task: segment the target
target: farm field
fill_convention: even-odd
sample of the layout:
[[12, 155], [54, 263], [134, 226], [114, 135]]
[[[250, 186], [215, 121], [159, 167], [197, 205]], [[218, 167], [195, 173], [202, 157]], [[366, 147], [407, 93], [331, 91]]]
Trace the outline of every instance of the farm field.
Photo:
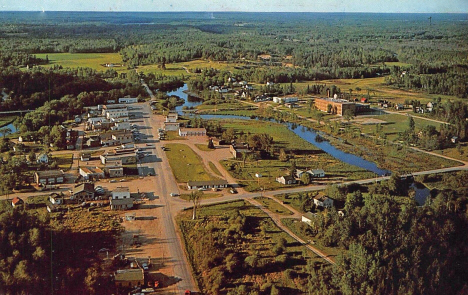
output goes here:
[[128, 70], [125, 66], [108, 68], [102, 65], [107, 63], [122, 64], [122, 60], [119, 53], [48, 53], [46, 54], [36, 54], [36, 57], [44, 59], [48, 56], [49, 60], [49, 64], [41, 66], [46, 67], [53, 67], [54, 65], [58, 65], [71, 68], [86, 67], [94, 69], [98, 71], [105, 71], [108, 69], [113, 69], [118, 72], [124, 72]]

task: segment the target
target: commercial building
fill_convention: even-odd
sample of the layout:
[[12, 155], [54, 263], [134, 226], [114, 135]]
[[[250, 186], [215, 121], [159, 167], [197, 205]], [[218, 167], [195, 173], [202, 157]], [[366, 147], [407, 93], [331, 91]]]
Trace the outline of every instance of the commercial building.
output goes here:
[[324, 112], [328, 112], [332, 114], [336, 114], [340, 116], [344, 116], [342, 115], [347, 111], [345, 110], [350, 110], [353, 115], [356, 113], [356, 104], [343, 99], [327, 98], [318, 98], [316, 99], [315, 100], [315, 105], [317, 109]]
[[63, 183], [64, 181], [64, 175], [63, 171], [59, 170], [52, 170], [48, 171], [41, 171], [35, 172], [34, 178], [36, 183], [39, 184], [52, 184]]

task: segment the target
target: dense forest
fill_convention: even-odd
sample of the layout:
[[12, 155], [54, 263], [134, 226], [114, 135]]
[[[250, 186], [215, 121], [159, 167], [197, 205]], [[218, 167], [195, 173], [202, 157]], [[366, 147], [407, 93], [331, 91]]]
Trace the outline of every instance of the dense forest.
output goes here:
[[[42, 16], [27, 14], [5, 16], [2, 20], [5, 25], [0, 30], [0, 36], [4, 42], [0, 46], [3, 66], [48, 63], [34, 57], [34, 53], [52, 53], [57, 52], [84, 53], [119, 52], [128, 69], [144, 65], [188, 61], [199, 58], [208, 60], [236, 62], [242, 65], [239, 69], [243, 77], [253, 82], [289, 82], [338, 78], [364, 78], [389, 75], [386, 79], [387, 84], [402, 88], [426, 91], [430, 93], [454, 95], [460, 97], [468, 97], [467, 79], [468, 74], [467, 29], [462, 15], [436, 15], [430, 24], [426, 15], [319, 14], [250, 14], [218, 13], [213, 19], [202, 13], [156, 14], [111, 14], [47, 13]], [[385, 62], [399, 62], [404, 64], [396, 66], [386, 66]], [[273, 70], [257, 69], [263, 65]], [[292, 68], [285, 70], [284, 64]]]

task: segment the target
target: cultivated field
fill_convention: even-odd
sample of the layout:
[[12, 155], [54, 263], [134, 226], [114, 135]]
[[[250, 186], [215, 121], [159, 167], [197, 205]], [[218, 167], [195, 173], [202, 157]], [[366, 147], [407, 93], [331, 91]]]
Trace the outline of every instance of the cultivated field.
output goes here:
[[[112, 63], [116, 65], [121, 65], [122, 61], [121, 57], [119, 53], [49, 53], [47, 54], [36, 54], [36, 57], [44, 59], [48, 56], [49, 60], [49, 64], [42, 66], [45, 67], [52, 67], [55, 65], [59, 65], [63, 67], [75, 68], [82, 67], [86, 67], [94, 69], [100, 71], [105, 71], [110, 68], [103, 66], [103, 65], [108, 63]], [[128, 69], [124, 66], [115, 66], [111, 68], [118, 72], [124, 72]]]

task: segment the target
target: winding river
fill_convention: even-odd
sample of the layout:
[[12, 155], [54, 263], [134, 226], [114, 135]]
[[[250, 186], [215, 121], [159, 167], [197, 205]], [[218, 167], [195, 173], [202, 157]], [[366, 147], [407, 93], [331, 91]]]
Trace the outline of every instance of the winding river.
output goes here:
[[[316, 138], [319, 132], [304, 126], [290, 123], [281, 123], [286, 125], [290, 130], [303, 139], [329, 154], [335, 158], [340, 160], [343, 162], [359, 167], [375, 173], [380, 176], [391, 173], [387, 170], [378, 168], [376, 164], [353, 154], [346, 153], [331, 144], [327, 141], [316, 142]], [[185, 91], [189, 89], [186, 84], [184, 86], [174, 91], [166, 93], [169, 95], [175, 95], [185, 100], [183, 105], [176, 107], [176, 111], [182, 115], [184, 107], [195, 107], [202, 103], [188, 98], [190, 97]], [[200, 115], [201, 118], [206, 119], [238, 119], [251, 120], [252, 118], [243, 116], [227, 115]]]

